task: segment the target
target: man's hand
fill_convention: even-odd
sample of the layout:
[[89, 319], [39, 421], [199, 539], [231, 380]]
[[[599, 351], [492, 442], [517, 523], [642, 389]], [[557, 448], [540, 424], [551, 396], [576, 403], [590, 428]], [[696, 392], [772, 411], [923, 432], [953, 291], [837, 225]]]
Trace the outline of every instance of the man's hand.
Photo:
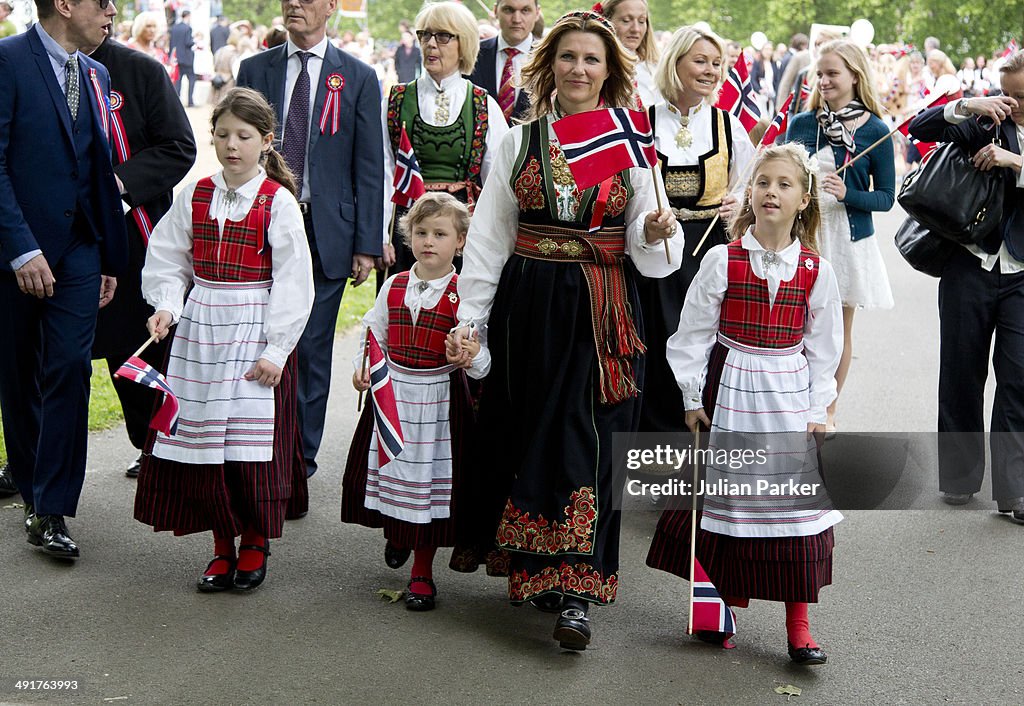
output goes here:
[[374, 266], [374, 257], [358, 253], [353, 256], [351, 279], [352, 278], [352, 287], [358, 287], [367, 279]]
[[99, 308], [101, 309], [110, 303], [114, 296], [117, 284], [116, 278], [104, 275], [101, 278], [101, 282], [99, 300]]
[[992, 96], [994, 97], [976, 98], [967, 99], [965, 105], [968, 113], [978, 116], [986, 116], [990, 118], [998, 124], [1004, 120], [1010, 118], [1011, 112], [1016, 106], [1016, 101], [1008, 96]]
[[52, 297], [54, 292], [55, 279], [44, 256], [40, 254], [31, 259], [15, 272], [19, 288], [22, 292], [39, 298]]

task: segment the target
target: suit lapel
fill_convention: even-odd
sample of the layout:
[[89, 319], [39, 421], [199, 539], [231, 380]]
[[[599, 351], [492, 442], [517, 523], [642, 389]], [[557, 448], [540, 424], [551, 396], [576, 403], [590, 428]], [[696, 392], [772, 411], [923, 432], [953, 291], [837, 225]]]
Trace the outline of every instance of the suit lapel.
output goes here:
[[67, 100], [58, 83], [49, 57], [44, 48], [41, 41], [35, 31], [30, 30], [29, 34], [34, 56], [37, 66], [41, 72], [43, 81], [50, 95], [64, 130], [65, 134], [69, 141], [72, 139], [71, 128], [71, 119], [67, 104]]
[[284, 119], [283, 108], [285, 102], [287, 87], [286, 75], [287, 65], [287, 43], [284, 43], [269, 60], [265, 77], [267, 89], [263, 95], [273, 95], [275, 87], [277, 94], [272, 101], [275, 112], [277, 122], [283, 132]]
[[[317, 142], [321, 138], [320, 121], [327, 94], [327, 78], [333, 73], [338, 73], [348, 80], [341, 68], [342, 59], [340, 50], [328, 43], [320, 74], [318, 84], [315, 88], [316, 93], [310, 127], [309, 154], [312, 154]], [[345, 85], [340, 92], [339, 99], [345, 95]]]

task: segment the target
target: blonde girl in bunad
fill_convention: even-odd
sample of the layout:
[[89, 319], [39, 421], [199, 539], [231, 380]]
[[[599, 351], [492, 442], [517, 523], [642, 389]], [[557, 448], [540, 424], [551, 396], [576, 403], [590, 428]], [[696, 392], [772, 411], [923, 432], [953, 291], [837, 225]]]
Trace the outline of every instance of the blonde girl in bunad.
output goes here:
[[[448, 333], [458, 324], [458, 276], [452, 261], [465, 245], [470, 220], [468, 207], [446, 192], [430, 192], [419, 198], [399, 223], [406, 243], [416, 260], [411, 269], [386, 279], [373, 307], [362, 319], [386, 354], [404, 439], [404, 449], [392, 460], [380, 468], [372, 405], [365, 408], [351, 444], [343, 484], [342, 521], [383, 529], [386, 540], [384, 555], [387, 566], [399, 569], [413, 553], [413, 564], [405, 602], [408, 609], [418, 611], [433, 610], [437, 592], [431, 568], [437, 547], [457, 545], [458, 522], [471, 514], [472, 501], [463, 478], [463, 446], [470, 433], [474, 415], [465, 372], [449, 362], [445, 344]], [[466, 343], [466, 364], [485, 376], [490, 357], [475, 339]], [[371, 386], [369, 370], [362, 370], [362, 354], [352, 384], [360, 392]], [[452, 568], [463, 570], [453, 557]]]
[[[154, 229], [142, 275], [143, 295], [156, 311], [147, 323], [151, 334], [163, 339], [176, 322], [166, 375], [181, 404], [176, 434], [151, 433], [140, 473], [135, 505], [136, 520], [178, 535], [212, 530], [215, 556], [196, 584], [200, 592], [254, 589], [265, 580], [270, 538], [280, 537], [296, 474], [292, 464], [301, 462], [301, 449], [295, 449], [295, 347], [307, 321], [313, 299], [311, 259], [291, 175], [281, 156], [272, 148], [275, 114], [259, 92], [235, 87], [212, 111], [214, 146], [223, 171], [183, 188], [170, 211]], [[242, 535], [236, 556], [235, 537]]]
[[[843, 516], [830, 506], [817, 465], [817, 444], [824, 432], [826, 408], [836, 394], [835, 374], [843, 344], [841, 303], [833, 269], [814, 249], [819, 221], [817, 177], [805, 150], [797, 145], [771, 146], [755, 162], [743, 207], [732, 227], [733, 241], [709, 251], [686, 297], [677, 332], [667, 342], [667, 357], [684, 398], [686, 426], [711, 428], [708, 450], [735, 449], [738, 435], [744, 435], [765, 460], [735, 467], [716, 461], [708, 462], [696, 541], [696, 557], [729, 606], [745, 607], [751, 598], [785, 602], [789, 657], [798, 664], [824, 664], [826, 656], [809, 632], [807, 603], [817, 602], [819, 589], [831, 583], [833, 529]], [[679, 496], [662, 516], [647, 559], [648, 565], [688, 579], [691, 524], [690, 497]], [[725, 634], [697, 632], [701, 639], [722, 644]], [[788, 480], [799, 490], [770, 494]]]

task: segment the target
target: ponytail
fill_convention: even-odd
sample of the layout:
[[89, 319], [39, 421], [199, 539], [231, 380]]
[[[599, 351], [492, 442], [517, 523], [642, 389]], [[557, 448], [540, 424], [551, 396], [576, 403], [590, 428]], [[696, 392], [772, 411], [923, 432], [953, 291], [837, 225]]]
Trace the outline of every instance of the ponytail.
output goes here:
[[285, 188], [298, 198], [296, 179], [281, 154], [271, 147], [268, 151], [264, 153], [264, 166], [268, 177]]

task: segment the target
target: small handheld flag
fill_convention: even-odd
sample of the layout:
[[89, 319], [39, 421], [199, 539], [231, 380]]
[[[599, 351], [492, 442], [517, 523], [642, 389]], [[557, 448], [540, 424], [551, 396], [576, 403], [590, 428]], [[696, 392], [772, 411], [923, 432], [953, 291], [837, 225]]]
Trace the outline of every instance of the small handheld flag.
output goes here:
[[691, 579], [693, 586], [693, 597], [691, 607], [693, 631], [712, 631], [726, 634], [723, 639], [727, 639], [736, 633], [735, 620], [735, 615], [732, 610], [725, 602], [714, 585], [709, 578], [698, 560], [694, 559], [694, 573]]
[[133, 354], [115, 373], [115, 377], [125, 378], [162, 392], [164, 396], [163, 402], [159, 409], [150, 422], [150, 427], [167, 435], [175, 435], [177, 428], [179, 409], [179, 402], [173, 391], [162, 374], [140, 358]]
[[749, 79], [748, 69], [745, 61], [740, 60], [730, 69], [721, 89], [716, 107], [726, 111], [739, 119], [745, 130], [749, 133], [756, 125], [760, 118], [760, 111], [753, 97], [754, 92]]
[[391, 200], [400, 206], [408, 208], [420, 197], [425, 193], [424, 182], [409, 137], [403, 124], [401, 133], [398, 151], [395, 156], [394, 193]]
[[787, 128], [790, 109], [793, 98], [793, 94], [790, 94], [769, 126], [762, 138], [758, 146], [769, 146], [775, 143], [781, 134], [784, 136]]
[[619, 108], [612, 108], [582, 112], [559, 119], [552, 126], [577, 186], [581, 191], [602, 182], [620, 171], [633, 167], [649, 168], [654, 166], [657, 162], [653, 133], [646, 112]]
[[377, 436], [378, 458], [378, 467], [382, 468], [400, 454], [404, 447], [404, 440], [397, 405], [386, 359], [372, 331], [367, 336], [369, 352], [371, 391], [375, 432]]

